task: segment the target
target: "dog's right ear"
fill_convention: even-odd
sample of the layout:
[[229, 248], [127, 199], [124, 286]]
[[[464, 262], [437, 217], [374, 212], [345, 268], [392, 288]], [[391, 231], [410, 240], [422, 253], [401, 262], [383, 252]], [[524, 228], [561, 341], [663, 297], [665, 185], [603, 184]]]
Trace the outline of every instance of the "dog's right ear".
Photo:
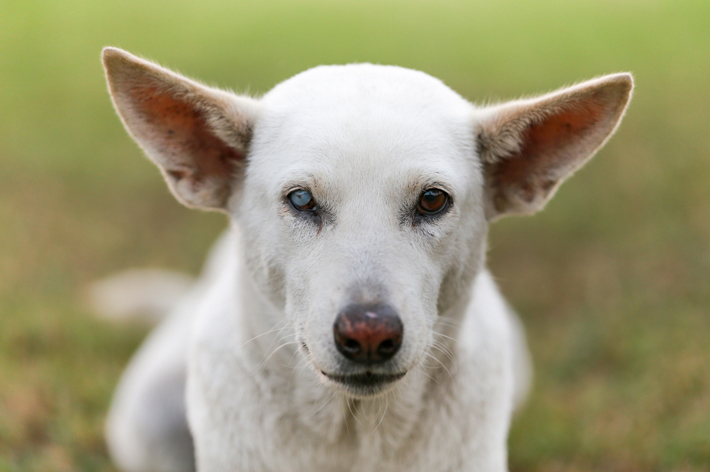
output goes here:
[[240, 190], [245, 168], [247, 153], [255, 121], [259, 113], [259, 105], [256, 100], [208, 87], [116, 48], [104, 48], [102, 56], [110, 93], [116, 109], [128, 131], [154, 163], [158, 165], [175, 197], [187, 206], [205, 209], [225, 210], [231, 195]]

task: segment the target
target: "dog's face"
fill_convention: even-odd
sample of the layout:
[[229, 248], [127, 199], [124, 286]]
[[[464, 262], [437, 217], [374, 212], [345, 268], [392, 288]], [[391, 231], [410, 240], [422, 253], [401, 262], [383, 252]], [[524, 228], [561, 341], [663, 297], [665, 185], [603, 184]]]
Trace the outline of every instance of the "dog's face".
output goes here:
[[245, 260], [257, 286], [276, 308], [284, 313], [304, 354], [321, 380], [357, 397], [381, 393], [419, 365], [431, 346], [437, 318], [456, 315], [467, 298], [472, 279], [482, 266], [488, 222], [505, 213], [531, 213], [542, 207], [564, 178], [586, 161], [613, 131], [624, 110], [631, 91], [630, 75], [610, 76], [536, 99], [478, 110], [439, 81], [422, 73], [394, 67], [359, 65], [315, 68], [284, 82], [258, 101], [205, 87], [118, 50], [106, 50], [104, 59], [114, 102], [130, 132], [162, 170], [174, 194], [187, 205], [228, 211], [243, 229]]
[[472, 265], [479, 267], [487, 224], [483, 209], [483, 171], [475, 156], [471, 105], [437, 80], [418, 72], [393, 67], [361, 65], [316, 68], [284, 82], [262, 99], [263, 111], [253, 135], [243, 194], [235, 204], [236, 216], [244, 228], [249, 264], [261, 287], [267, 286], [288, 317], [305, 354], [323, 379], [358, 394], [373, 393], [417, 366], [430, 344], [444, 277]]

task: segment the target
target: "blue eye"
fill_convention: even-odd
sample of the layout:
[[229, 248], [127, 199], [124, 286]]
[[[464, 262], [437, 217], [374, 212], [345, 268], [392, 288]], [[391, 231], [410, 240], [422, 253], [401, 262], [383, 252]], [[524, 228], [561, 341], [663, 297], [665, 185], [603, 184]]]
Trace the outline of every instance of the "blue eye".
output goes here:
[[315, 209], [315, 203], [311, 193], [307, 191], [302, 189], [298, 189], [293, 191], [288, 194], [288, 198], [294, 208], [300, 211], [307, 211]]

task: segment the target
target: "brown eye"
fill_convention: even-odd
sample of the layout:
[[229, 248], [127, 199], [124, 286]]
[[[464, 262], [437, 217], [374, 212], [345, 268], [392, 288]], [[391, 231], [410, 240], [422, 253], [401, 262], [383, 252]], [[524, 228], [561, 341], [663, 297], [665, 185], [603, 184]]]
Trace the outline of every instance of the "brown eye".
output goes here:
[[420, 198], [417, 207], [418, 212], [424, 215], [435, 215], [447, 208], [449, 201], [449, 195], [440, 189], [432, 188], [425, 191]]

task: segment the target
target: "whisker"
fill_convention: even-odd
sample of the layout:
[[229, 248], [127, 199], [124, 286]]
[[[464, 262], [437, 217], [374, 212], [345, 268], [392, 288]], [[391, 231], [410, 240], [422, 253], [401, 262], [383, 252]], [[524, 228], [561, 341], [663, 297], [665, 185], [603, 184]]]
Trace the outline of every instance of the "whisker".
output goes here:
[[[241, 345], [238, 347], [240, 348], [254, 341], [255, 340], [272, 333], [277, 331], [281, 331], [285, 326], [288, 320], [282, 320], [269, 330], [265, 332], [253, 337], [245, 342]], [[284, 324], [284, 326], [278, 326]]]
[[[291, 380], [296, 370], [297, 370], [303, 365], [308, 362], [308, 359], [304, 357], [299, 362], [292, 370], [287, 383], [287, 388], [291, 387], [290, 386]], [[298, 352], [297, 349], [296, 352]]]
[[460, 328], [462, 324], [462, 320], [455, 320], [450, 318], [440, 317], [436, 320], [436, 323], [455, 328]]
[[[348, 417], [346, 414], [344, 418], [345, 419], [345, 423], [346, 429], [348, 433], [349, 434], [350, 434], [349, 425]], [[348, 400], [346, 398], [344, 401], [348, 402]], [[352, 412], [351, 413], [352, 415]]]
[[425, 352], [425, 355], [434, 360], [446, 371], [449, 376], [449, 377], [453, 379], [453, 377], [451, 373], [447, 367], [438, 359], [430, 353], [429, 352]]
[[433, 333], [437, 336], [439, 336], [450, 340], [454, 342], [458, 342], [457, 341], [456, 339], [452, 337], [436, 331], [433, 331]]
[[[288, 334], [282, 336], [278, 339], [272, 340], [272, 341], [267, 348], [267, 350], [271, 350], [272, 346], [273, 346], [279, 343], [292, 337], [296, 338], [295, 337], [295, 333], [286, 333]], [[279, 349], [283, 346], [280, 346], [276, 349]], [[291, 341], [295, 343], [297, 341]], [[272, 353], [273, 355], [273, 350]]]
[[[283, 325], [280, 327], [276, 326], [270, 331], [271, 333], [275, 332], [280, 335], [283, 331], [289, 327], [286, 320], [282, 320], [279, 324]], [[275, 344], [277, 344], [287, 337], [291, 335], [296, 335], [292, 332], [288, 332], [286, 335], [282, 336], [278, 339], [272, 339], [267, 348], [268, 351]]]
[[294, 333], [287, 333], [279, 338], [279, 339], [274, 340], [270, 343], [269, 348], [273, 345], [278, 343], [290, 337], [294, 337], [297, 335]]
[[[408, 383], [410, 382], [404, 382], [405, 385], [409, 388], [410, 392], [414, 394], [415, 393], [413, 387]], [[399, 390], [401, 386], [404, 383], [401, 383], [397, 384], [397, 389]]]
[[355, 414], [352, 409], [352, 405], [350, 401], [351, 400], [346, 399], [346, 401], [347, 405], [352, 417], [354, 418], [356, 422], [362, 426], [362, 424]]
[[289, 359], [288, 364], [288, 366], [290, 366], [293, 359], [297, 354], [299, 351], [297, 348]]
[[291, 342], [284, 343], [279, 346], [275, 349], [255, 368], [253, 372], [255, 372], [262, 368], [271, 358], [274, 354], [284, 347], [290, 345], [296, 345], [299, 343], [295, 341], [291, 341]]
[[448, 347], [442, 344], [435, 341], [433, 341], [430, 347], [436, 349], [447, 357], [452, 363], [455, 362], [455, 355], [453, 351]]
[[389, 392], [386, 392], [385, 401], [384, 411], [378, 423], [373, 432], [373, 433], [377, 431], [379, 427], [382, 423], [387, 412], [389, 401]]
[[337, 394], [337, 392], [333, 392], [327, 400], [325, 400], [323, 404], [316, 410], [312, 413], [311, 418], [312, 418], [330, 403]]
[[439, 383], [438, 380], [437, 380], [425, 372], [421, 367], [417, 367], [415, 370], [424, 375], [433, 381], [438, 384]]

